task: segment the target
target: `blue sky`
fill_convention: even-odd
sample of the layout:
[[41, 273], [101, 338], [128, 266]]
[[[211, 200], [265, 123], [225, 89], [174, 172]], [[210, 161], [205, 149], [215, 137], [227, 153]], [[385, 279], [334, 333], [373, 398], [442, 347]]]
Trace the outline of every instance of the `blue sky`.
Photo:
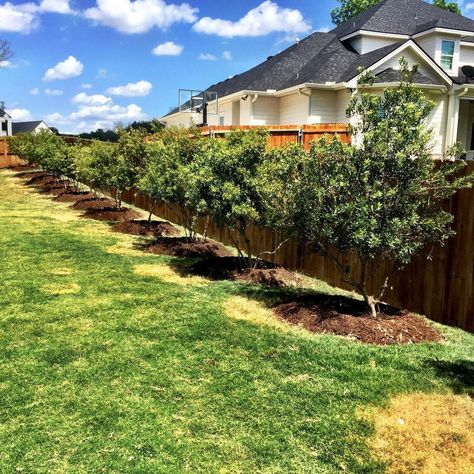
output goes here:
[[159, 117], [177, 104], [177, 89], [182, 88], [201, 89], [258, 64], [268, 56], [288, 47], [297, 37], [302, 38], [313, 31], [332, 29], [329, 12], [337, 4], [336, 0], [301, 0], [294, 2], [283, 0], [221, 0], [188, 0], [187, 4], [176, 0], [27, 0], [0, 3], [0, 38], [10, 40], [15, 56], [0, 68], [1, 100], [5, 101], [8, 109], [17, 120], [44, 119], [64, 132], [75, 132], [112, 127], [115, 123]]

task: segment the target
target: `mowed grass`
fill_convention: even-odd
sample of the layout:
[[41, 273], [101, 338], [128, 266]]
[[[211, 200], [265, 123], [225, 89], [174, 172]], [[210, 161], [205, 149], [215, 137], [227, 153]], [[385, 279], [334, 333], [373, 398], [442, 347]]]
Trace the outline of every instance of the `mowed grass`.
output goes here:
[[[198, 473], [377, 473], [386, 471], [388, 460], [379, 458], [373, 443], [375, 421], [360, 414], [390, 406], [393, 398], [412, 393], [464, 395], [473, 389], [474, 337], [460, 330], [438, 326], [446, 337], [445, 343], [385, 347], [368, 346], [333, 336], [316, 336], [273, 320], [265, 304], [282, 296], [278, 291], [229, 282], [213, 282], [172, 273], [177, 260], [144, 254], [135, 248], [133, 237], [111, 233], [107, 224], [83, 219], [68, 207], [24, 187], [11, 171], [0, 172], [0, 473], [53, 473]], [[321, 291], [331, 291], [322, 283]]]

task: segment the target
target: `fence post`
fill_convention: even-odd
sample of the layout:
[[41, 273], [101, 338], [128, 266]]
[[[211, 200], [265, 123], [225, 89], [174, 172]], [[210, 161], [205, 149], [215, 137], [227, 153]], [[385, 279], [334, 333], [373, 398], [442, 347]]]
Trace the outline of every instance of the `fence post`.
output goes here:
[[301, 128], [299, 129], [298, 130], [298, 137], [297, 142], [300, 146], [303, 142], [303, 135], [304, 133], [302, 128]]

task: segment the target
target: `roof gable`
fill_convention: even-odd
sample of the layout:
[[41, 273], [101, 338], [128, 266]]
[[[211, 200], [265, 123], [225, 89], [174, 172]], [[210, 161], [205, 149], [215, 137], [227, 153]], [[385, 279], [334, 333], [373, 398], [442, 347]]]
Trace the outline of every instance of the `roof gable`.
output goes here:
[[435, 27], [446, 28], [463, 31], [474, 31], [474, 21], [470, 19], [443, 9], [421, 0], [383, 0], [377, 5], [370, 8], [332, 30], [331, 32], [341, 38], [347, 36], [360, 30], [393, 34], [412, 35]]

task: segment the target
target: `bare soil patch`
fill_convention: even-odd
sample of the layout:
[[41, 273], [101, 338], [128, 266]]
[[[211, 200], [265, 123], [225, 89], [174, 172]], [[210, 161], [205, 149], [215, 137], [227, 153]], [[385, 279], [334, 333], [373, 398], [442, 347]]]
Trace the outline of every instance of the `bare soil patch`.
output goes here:
[[145, 236], [160, 237], [164, 235], [175, 236], [173, 235], [178, 235], [178, 231], [171, 223], [164, 221], [157, 221], [137, 220], [131, 220], [117, 223], [112, 226], [112, 231], [122, 233], [140, 236]]
[[74, 209], [81, 210], [85, 210], [101, 208], [110, 207], [112, 206], [112, 200], [105, 198], [97, 198], [92, 195], [91, 197], [85, 196], [84, 198], [77, 201], [71, 206]]
[[255, 268], [243, 268], [243, 263], [241, 259], [233, 256], [222, 258], [209, 258], [195, 263], [189, 267], [190, 272], [195, 274], [216, 280], [230, 280], [247, 282], [248, 283], [280, 288], [285, 287], [297, 286], [300, 282], [299, 277], [292, 272], [278, 265], [266, 261], [260, 260]]
[[387, 305], [381, 305], [379, 314], [376, 318], [372, 317], [362, 301], [342, 296], [321, 295], [304, 296], [276, 305], [273, 309], [275, 314], [283, 320], [316, 333], [327, 333], [349, 337], [361, 342], [384, 345], [429, 342], [439, 342], [444, 338], [422, 318], [410, 312], [397, 309]]
[[27, 165], [22, 165], [12, 166], [8, 168], [10, 170], [16, 172], [22, 172], [34, 169], [34, 167], [30, 165], [26, 164]]
[[113, 222], [120, 221], [126, 221], [134, 219], [140, 216], [138, 212], [131, 209], [122, 207], [121, 209], [117, 209], [114, 207], [100, 207], [90, 209], [92, 208], [87, 209], [81, 217], [86, 218], [103, 221], [109, 221]]
[[78, 191], [74, 189], [69, 189], [55, 197], [54, 200], [58, 202], [70, 202], [74, 203], [76, 202], [94, 198], [93, 194], [87, 191]]
[[160, 237], [152, 243], [145, 247], [145, 251], [156, 254], [173, 256], [185, 258], [213, 257], [218, 256], [228, 256], [232, 254], [221, 244], [210, 240], [200, 240], [192, 241], [188, 238], [184, 237]]

